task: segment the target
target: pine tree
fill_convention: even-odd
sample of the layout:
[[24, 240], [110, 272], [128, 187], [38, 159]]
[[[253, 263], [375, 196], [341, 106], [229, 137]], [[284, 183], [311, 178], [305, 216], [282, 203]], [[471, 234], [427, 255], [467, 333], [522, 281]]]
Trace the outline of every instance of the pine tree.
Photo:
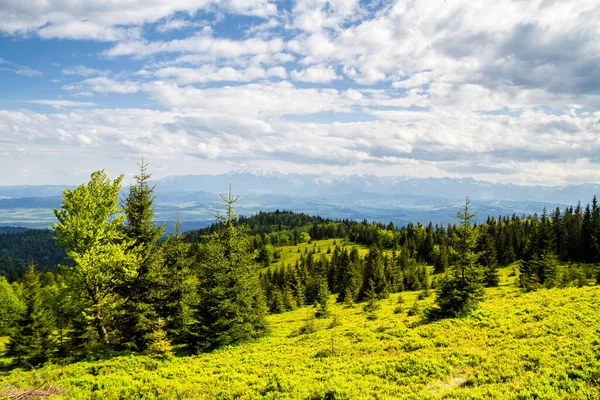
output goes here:
[[369, 282], [369, 286], [365, 293], [365, 298], [366, 302], [363, 307], [363, 311], [367, 313], [372, 314], [381, 307], [377, 302], [378, 296], [375, 289], [376, 285], [372, 278]]
[[479, 232], [478, 246], [479, 254], [479, 259], [478, 261], [484, 270], [484, 284], [488, 287], [496, 287], [499, 283], [499, 278], [497, 264], [496, 249], [490, 232], [489, 231], [489, 225], [484, 225]]
[[323, 277], [318, 278], [318, 282], [317, 303], [320, 305], [316, 314], [317, 317], [325, 317], [329, 316], [329, 312], [328, 303], [330, 293], [328, 289], [327, 280]]
[[481, 267], [477, 262], [479, 256], [476, 252], [477, 238], [477, 232], [471, 225], [471, 220], [477, 214], [470, 212], [470, 200], [468, 196], [462, 211], [456, 213], [461, 222], [455, 233], [453, 246], [456, 253], [456, 261], [447, 275], [442, 279], [437, 291], [436, 301], [439, 308], [436, 312], [443, 316], [448, 316], [452, 317], [466, 314], [472, 311], [483, 298], [483, 291], [482, 284], [483, 276]]
[[156, 328], [148, 335], [148, 339], [149, 343], [146, 349], [145, 348], [145, 353], [153, 357], [161, 359], [169, 359], [172, 355], [172, 345], [167, 337], [167, 333], [164, 329], [164, 323], [162, 319], [158, 317], [156, 324]]
[[544, 208], [541, 218], [532, 228], [531, 236], [524, 254], [522, 263], [521, 261], [519, 282], [520, 286], [529, 290], [534, 289], [542, 285], [548, 287], [555, 285], [556, 269], [554, 239], [551, 223]]
[[209, 350], [222, 346], [246, 341], [264, 334], [266, 327], [264, 298], [259, 284], [257, 268], [252, 259], [248, 230], [246, 226], [236, 226], [233, 205], [238, 198], [233, 196], [230, 188], [229, 197], [222, 196], [228, 210], [220, 231], [213, 233], [207, 245], [207, 261], [199, 268], [198, 305], [195, 311], [196, 322], [191, 333], [191, 344], [198, 350]]
[[126, 281], [117, 289], [125, 300], [121, 308], [121, 314], [118, 319], [122, 337], [121, 342], [140, 351], [144, 350], [148, 344], [156, 322], [157, 314], [154, 306], [155, 302], [153, 296], [155, 284], [155, 269], [158, 262], [158, 248], [157, 243], [165, 231], [163, 226], [157, 226], [154, 217], [154, 187], [149, 185], [149, 180], [151, 176], [147, 171], [148, 164], [145, 164], [143, 158], [139, 166], [139, 174], [135, 175], [136, 183], [129, 188], [129, 192], [123, 205], [126, 221], [124, 228], [125, 237], [132, 242], [130, 250], [138, 255], [137, 272], [134, 278]]
[[448, 249], [446, 243], [434, 246], [433, 257], [434, 274], [444, 273], [448, 267], [449, 263]]
[[156, 310], [158, 317], [164, 321], [164, 328], [174, 343], [183, 343], [190, 335], [188, 330], [193, 319], [192, 311], [195, 286], [195, 277], [191, 270], [192, 259], [189, 253], [189, 245], [183, 241], [183, 236], [180, 232], [180, 222], [176, 219], [174, 232], [165, 241], [162, 246], [162, 256], [156, 270], [155, 287]]
[[359, 299], [366, 299], [366, 292], [370, 289], [371, 281], [374, 285], [373, 289], [379, 298], [386, 298], [389, 294], [389, 284], [386, 278], [384, 261], [382, 251], [373, 245], [365, 257], [363, 275], [363, 284], [359, 293]]
[[17, 321], [16, 326], [11, 335], [8, 345], [8, 354], [14, 357], [18, 363], [26, 362], [32, 365], [37, 365], [45, 362], [51, 358], [57, 347], [52, 334], [55, 324], [52, 314], [43, 304], [39, 279], [34, 270], [34, 266], [31, 265], [24, 277], [23, 288], [23, 301], [25, 308], [24, 312]]

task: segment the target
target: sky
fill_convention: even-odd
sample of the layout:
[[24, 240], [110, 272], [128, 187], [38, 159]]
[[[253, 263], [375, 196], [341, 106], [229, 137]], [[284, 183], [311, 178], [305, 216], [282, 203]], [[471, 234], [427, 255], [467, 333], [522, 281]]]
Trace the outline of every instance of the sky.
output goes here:
[[312, 173], [396, 175], [414, 177], [472, 177], [479, 180], [532, 185], [558, 185], [600, 182], [600, 7], [596, 0], [415, 0], [409, 1], [309, 0], [287, 1], [255, 0], [1, 0], [0, 5], [0, 185], [35, 184], [77, 184], [87, 181], [92, 171], [104, 168], [113, 176], [124, 172], [129, 180], [143, 155], [155, 178], [173, 175], [222, 173], [235, 169], [254, 169], [292, 173]]

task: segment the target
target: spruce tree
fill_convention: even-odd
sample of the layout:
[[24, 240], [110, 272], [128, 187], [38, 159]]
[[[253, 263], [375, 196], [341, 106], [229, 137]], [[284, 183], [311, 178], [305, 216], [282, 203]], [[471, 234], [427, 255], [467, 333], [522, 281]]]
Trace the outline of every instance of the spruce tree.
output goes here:
[[44, 307], [39, 279], [34, 270], [34, 266], [31, 265], [24, 277], [23, 286], [23, 301], [25, 309], [23, 313], [17, 321], [16, 326], [11, 335], [8, 345], [8, 354], [14, 357], [17, 363], [27, 363], [33, 365], [41, 364], [50, 359], [56, 349], [56, 344], [52, 335], [55, 325], [52, 313]]
[[359, 299], [365, 299], [368, 290], [371, 289], [371, 282], [374, 286], [373, 289], [379, 298], [386, 298], [389, 294], [389, 284], [386, 278], [384, 258], [381, 250], [377, 246], [372, 246], [366, 256], [364, 261], [363, 282], [359, 295]]
[[230, 189], [228, 197], [222, 196], [226, 204], [226, 216], [220, 229], [212, 235], [207, 245], [207, 258], [205, 263], [199, 267], [198, 303], [195, 313], [196, 321], [191, 332], [191, 342], [196, 349], [202, 351], [210, 350], [222, 346], [246, 341], [264, 335], [266, 327], [264, 298], [258, 279], [258, 270], [252, 256], [247, 226], [236, 226], [233, 205], [238, 198], [233, 196]]
[[461, 222], [453, 238], [453, 247], [456, 254], [455, 262], [441, 282], [438, 288], [436, 301], [439, 308], [435, 311], [442, 316], [454, 317], [466, 314], [476, 308], [478, 303], [482, 300], [484, 295], [482, 285], [483, 276], [481, 266], [477, 264], [479, 256], [476, 251], [477, 239], [477, 232], [471, 225], [471, 220], [476, 214], [470, 211], [470, 200], [467, 196], [463, 210], [456, 213]]
[[126, 218], [124, 228], [125, 237], [131, 242], [130, 251], [135, 252], [139, 258], [136, 264], [137, 272], [133, 278], [124, 282], [119, 288], [120, 295], [125, 299], [120, 310], [119, 325], [121, 327], [122, 343], [139, 351], [143, 351], [149, 343], [156, 324], [157, 314], [154, 306], [155, 302], [153, 296], [155, 284], [155, 269], [158, 262], [158, 248], [157, 243], [165, 231], [163, 226], [157, 226], [154, 217], [154, 187], [149, 184], [150, 175], [147, 171], [148, 166], [143, 160], [138, 164], [139, 172], [135, 177], [136, 183], [130, 186], [128, 194], [123, 204], [123, 208]]
[[484, 271], [484, 284], [488, 287], [496, 287], [499, 283], [499, 278], [497, 264], [496, 248], [493, 242], [493, 239], [489, 231], [489, 225], [485, 225], [480, 229], [478, 242], [479, 258], [479, 263], [482, 267]]
[[519, 281], [520, 286], [529, 290], [542, 286], [549, 287], [555, 285], [556, 272], [556, 268], [554, 240], [551, 223], [544, 208], [541, 218], [532, 228], [531, 236], [524, 254], [523, 260], [521, 263]]
[[195, 285], [195, 277], [192, 271], [192, 259], [190, 253], [189, 244], [184, 242], [183, 236], [180, 232], [180, 222], [176, 220], [174, 233], [169, 236], [162, 245], [162, 255], [156, 269], [154, 294], [156, 301], [156, 311], [159, 317], [164, 323], [164, 328], [174, 343], [183, 343], [189, 336], [189, 327], [192, 322]]
[[329, 316], [329, 312], [328, 303], [330, 293], [328, 287], [327, 280], [322, 276], [318, 276], [318, 283], [317, 302], [319, 306], [316, 315], [318, 317], [325, 317]]

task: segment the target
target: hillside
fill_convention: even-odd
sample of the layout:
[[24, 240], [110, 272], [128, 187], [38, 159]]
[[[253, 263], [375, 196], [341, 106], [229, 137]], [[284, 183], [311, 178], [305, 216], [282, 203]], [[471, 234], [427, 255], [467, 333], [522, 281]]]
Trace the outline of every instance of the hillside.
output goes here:
[[[514, 286], [513, 266], [501, 269], [501, 287], [486, 290], [487, 298], [470, 318], [427, 322], [420, 311], [433, 302], [433, 295], [420, 301], [417, 292], [406, 292], [378, 302], [381, 307], [375, 320], [369, 320], [359, 304], [350, 309], [331, 302], [334, 317], [311, 320], [314, 310], [311, 306], [267, 318], [272, 330], [268, 336], [258, 341], [196, 356], [180, 356], [163, 361], [140, 355], [123, 355], [101, 360], [80, 362], [66, 366], [48, 365], [34, 372], [19, 370], [1, 372], [0, 393], [8, 395], [43, 385], [41, 389], [58, 394], [57, 398], [86, 399], [259, 398], [328, 399], [389, 398], [434, 399], [442, 398], [549, 399], [574, 398], [598, 398], [600, 394], [598, 384], [600, 363], [598, 359], [600, 318], [597, 308], [600, 297], [600, 287], [553, 289], [524, 293]], [[313, 324], [314, 332], [304, 327]], [[399, 295], [405, 301], [398, 306]]]
[[64, 249], [56, 245], [54, 240], [55, 232], [48, 229], [33, 229], [22, 231], [13, 228], [11, 231], [4, 233], [0, 232], [0, 276], [7, 276], [13, 279], [23, 274], [29, 264], [34, 264], [37, 270], [51, 270], [55, 271], [60, 263], [66, 263], [66, 255]]

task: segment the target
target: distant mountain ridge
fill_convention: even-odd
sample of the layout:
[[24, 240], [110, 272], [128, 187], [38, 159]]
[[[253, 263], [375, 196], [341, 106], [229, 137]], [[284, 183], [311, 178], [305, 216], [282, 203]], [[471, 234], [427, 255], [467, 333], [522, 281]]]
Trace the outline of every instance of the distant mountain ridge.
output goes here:
[[[241, 200], [235, 204], [238, 214], [248, 216], [260, 211], [288, 210], [330, 218], [364, 219], [387, 223], [393, 221], [398, 227], [410, 222], [456, 223], [456, 211], [467, 196], [471, 197], [474, 209], [479, 213], [476, 219], [480, 221], [492, 216], [516, 214], [521, 216], [540, 212], [544, 207], [551, 209], [576, 204], [580, 199], [583, 204], [590, 202], [594, 194], [600, 194], [600, 184], [588, 184], [560, 186], [521, 186], [513, 184], [498, 184], [467, 178], [412, 178], [396, 176], [313, 174], [284, 174], [277, 171], [237, 170], [226, 174], [171, 176], [156, 180], [156, 219], [170, 224], [178, 217], [184, 224], [184, 230], [202, 227], [214, 222], [214, 214], [224, 207], [218, 194], [227, 192], [231, 183], [234, 194], [241, 194]], [[47, 227], [56, 221], [51, 209], [60, 206], [62, 189], [74, 186], [0, 186], [0, 225], [36, 227]], [[126, 185], [123, 189], [123, 198], [128, 189]]]
[[531, 201], [572, 204], [580, 200], [587, 201], [595, 194], [600, 192], [600, 184], [586, 184], [559, 186], [530, 186], [479, 181], [472, 178], [412, 178], [401, 176], [351, 175], [315, 174], [285, 174], [274, 171], [244, 170], [236, 170], [226, 174], [173, 176], [157, 180], [157, 191], [164, 193], [187, 191], [199, 191], [218, 193], [226, 191], [230, 182], [236, 193], [284, 194], [290, 196], [311, 196], [326, 197], [344, 195], [355, 193], [373, 193], [407, 195], [454, 199], [462, 199], [468, 195], [474, 200], [490, 200]]

